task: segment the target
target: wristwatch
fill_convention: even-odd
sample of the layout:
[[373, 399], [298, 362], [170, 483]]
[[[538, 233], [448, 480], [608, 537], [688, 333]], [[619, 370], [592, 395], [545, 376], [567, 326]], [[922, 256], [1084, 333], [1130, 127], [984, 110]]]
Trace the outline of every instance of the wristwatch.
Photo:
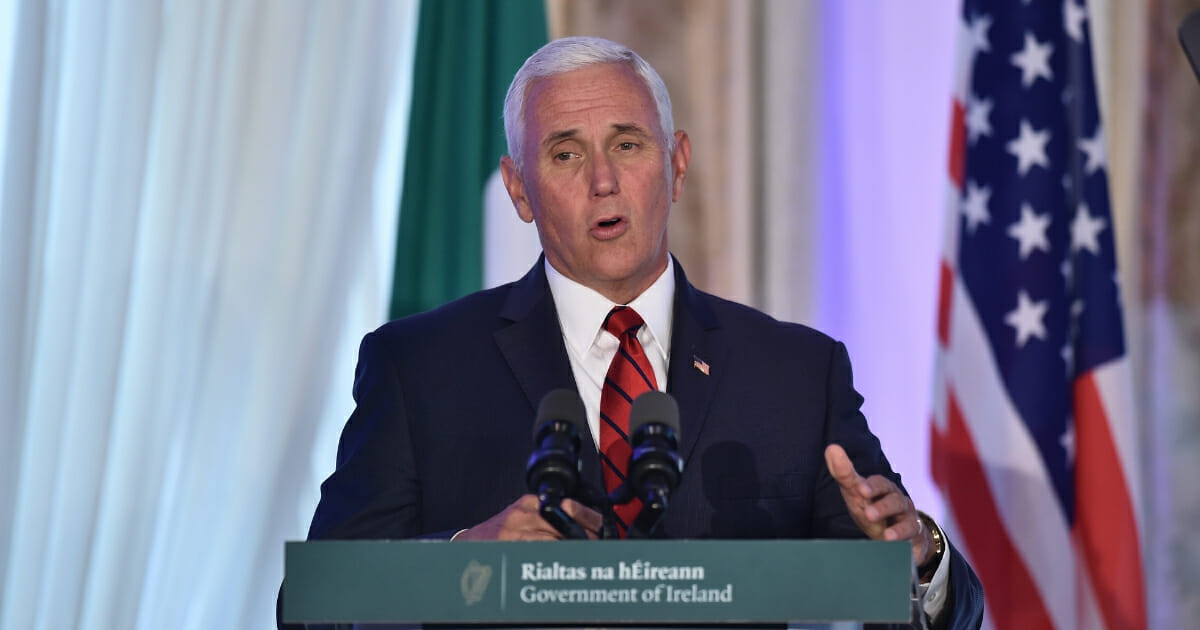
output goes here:
[[945, 549], [945, 542], [940, 529], [930, 516], [923, 512], [917, 511], [920, 524], [929, 531], [935, 553], [917, 568], [919, 581], [924, 584], [930, 582], [944, 555]]

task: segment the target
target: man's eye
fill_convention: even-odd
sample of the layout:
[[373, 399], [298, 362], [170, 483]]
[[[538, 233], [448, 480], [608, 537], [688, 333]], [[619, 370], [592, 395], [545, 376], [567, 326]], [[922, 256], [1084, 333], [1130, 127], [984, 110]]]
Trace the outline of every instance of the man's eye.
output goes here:
[[623, 151], [630, 151], [636, 148], [637, 144], [633, 142], [623, 142], [618, 144], [618, 148]]
[[554, 155], [554, 159], [558, 161], [566, 161], [570, 160], [574, 153], [568, 152], [560, 152]]

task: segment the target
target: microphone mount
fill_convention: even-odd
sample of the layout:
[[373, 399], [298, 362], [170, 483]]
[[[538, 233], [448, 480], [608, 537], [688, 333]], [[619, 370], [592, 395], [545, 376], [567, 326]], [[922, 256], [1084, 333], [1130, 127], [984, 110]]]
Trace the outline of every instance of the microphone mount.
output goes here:
[[586, 423], [583, 405], [576, 392], [564, 389], [550, 391], [540, 402], [533, 432], [535, 447], [526, 465], [526, 487], [539, 498], [539, 514], [567, 539], [587, 539], [587, 531], [562, 510], [562, 499], [575, 496], [580, 484], [581, 464], [578, 457], [580, 448], [579, 427]]
[[625, 504], [636, 498], [642, 501], [642, 509], [627, 531], [627, 538], [648, 538], [654, 534], [669, 505], [669, 497], [681, 480], [684, 463], [678, 452], [679, 412], [675, 400], [668, 394], [651, 390], [638, 397], [634, 402], [630, 412], [630, 439], [632, 451], [627, 469], [626, 482], [614, 491], [611, 499], [614, 504]]

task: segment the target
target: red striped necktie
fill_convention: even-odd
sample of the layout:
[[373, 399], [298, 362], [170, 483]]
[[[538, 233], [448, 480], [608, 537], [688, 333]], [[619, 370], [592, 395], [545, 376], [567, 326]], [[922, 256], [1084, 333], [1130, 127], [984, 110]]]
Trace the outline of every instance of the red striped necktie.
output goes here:
[[[629, 415], [633, 400], [645, 392], [658, 389], [654, 372], [642, 345], [637, 338], [637, 332], [645, 322], [633, 309], [618, 305], [607, 315], [603, 327], [619, 339], [620, 346], [610, 365], [601, 393], [600, 412], [600, 452], [606, 488], [610, 493], [624, 481], [631, 452], [629, 437]], [[630, 525], [641, 509], [641, 501], [636, 499], [628, 504], [615, 506], [618, 527], [622, 538], [626, 536]]]

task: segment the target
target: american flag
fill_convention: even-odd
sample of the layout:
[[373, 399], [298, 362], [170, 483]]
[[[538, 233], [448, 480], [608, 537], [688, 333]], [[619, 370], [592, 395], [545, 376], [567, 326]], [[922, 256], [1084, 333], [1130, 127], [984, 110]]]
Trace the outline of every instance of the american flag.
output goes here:
[[986, 594], [988, 626], [999, 628], [1146, 628], [1140, 532], [1142, 528], [1135, 431], [1107, 187], [1105, 142], [1097, 105], [1085, 0], [966, 0], [963, 6], [951, 136], [949, 201], [940, 280], [937, 370], [932, 439], [933, 477], [948, 501], [951, 536], [980, 575]]

